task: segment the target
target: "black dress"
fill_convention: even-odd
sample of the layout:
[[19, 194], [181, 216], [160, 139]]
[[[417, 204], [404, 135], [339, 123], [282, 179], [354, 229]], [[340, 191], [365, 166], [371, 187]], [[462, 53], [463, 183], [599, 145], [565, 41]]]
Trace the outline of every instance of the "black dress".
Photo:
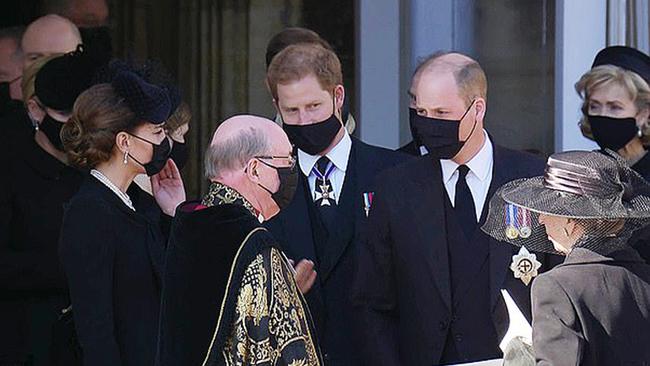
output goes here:
[[160, 297], [160, 279], [165, 241], [158, 219], [145, 211], [134, 212], [113, 192], [95, 178], [89, 175], [66, 209], [61, 233], [60, 256], [68, 282], [76, 329], [83, 352], [85, 365], [136, 365], [140, 366], [153, 365], [157, 338]]
[[64, 204], [77, 192], [82, 180], [81, 174], [76, 170], [62, 163], [46, 152], [34, 142], [33, 133], [15, 134], [9, 130], [0, 157], [4, 175], [0, 181], [0, 364], [16, 364], [49, 365], [51, 329], [61, 309], [67, 306], [65, 283], [57, 256], [58, 243]]

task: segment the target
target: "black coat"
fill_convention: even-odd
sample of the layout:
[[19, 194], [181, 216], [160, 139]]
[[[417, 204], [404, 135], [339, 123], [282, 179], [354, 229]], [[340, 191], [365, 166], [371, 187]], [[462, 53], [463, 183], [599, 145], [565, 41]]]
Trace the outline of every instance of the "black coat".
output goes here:
[[10, 132], [0, 154], [3, 176], [0, 182], [0, 362], [25, 362], [30, 359], [36, 365], [49, 365], [51, 329], [61, 310], [67, 306], [65, 281], [61, 271], [57, 253], [64, 204], [77, 192], [82, 180], [82, 174], [60, 162], [37, 145], [33, 137], [33, 129], [30, 135], [25, 124], [24, 135]]
[[[630, 243], [639, 253], [646, 263], [650, 263], [650, 227], [645, 227], [634, 233]], [[647, 153], [636, 163], [631, 168], [648, 181], [650, 181], [650, 153]]]
[[109, 188], [90, 175], [66, 208], [61, 235], [60, 256], [68, 282], [76, 330], [83, 350], [84, 365], [153, 365], [157, 340], [160, 302], [160, 274], [162, 266], [165, 241], [158, 219], [145, 213], [130, 210]]
[[421, 156], [420, 150], [418, 146], [416, 144], [414, 140], [413, 140], [408, 143], [397, 149], [397, 151], [414, 156]]
[[646, 264], [633, 249], [629, 248], [605, 256], [583, 248], [576, 248], [567, 257], [564, 263], [537, 278], [533, 283], [532, 293], [533, 309], [533, 347], [539, 365], [647, 365], [650, 360], [650, 275], [650, 265]]
[[[450, 270], [446, 228], [445, 207], [446, 194], [439, 161], [425, 155], [387, 171], [377, 179], [381, 183], [376, 193], [368, 224], [368, 242], [361, 246], [360, 262], [353, 295], [360, 310], [365, 332], [363, 339], [367, 365], [430, 365], [439, 363], [445, 346], [448, 326], [452, 320]], [[508, 314], [499, 290], [505, 287], [530, 321], [529, 289], [519, 279], [515, 279], [509, 268], [512, 258], [519, 248], [487, 238], [489, 245], [489, 291], [492, 319], [497, 335], [501, 338], [507, 329]], [[531, 155], [506, 149], [495, 145], [493, 175], [480, 224], [485, 221], [490, 199], [498, 187], [517, 178], [541, 175], [544, 165], [543, 161]], [[537, 257], [543, 264], [542, 269], [548, 266], [546, 258]], [[500, 340], [489, 340], [493, 344]]]
[[646, 153], [639, 161], [632, 166], [632, 169], [636, 171], [638, 173], [645, 179], [650, 181], [650, 154]]
[[317, 280], [306, 296], [318, 332], [320, 346], [327, 365], [360, 365], [358, 352], [359, 330], [355, 325], [357, 317], [351, 305], [349, 290], [356, 264], [356, 249], [367, 221], [364, 206], [363, 193], [375, 191], [376, 176], [385, 169], [407, 160], [408, 156], [385, 149], [366, 144], [352, 136], [352, 145], [344, 182], [339, 200], [337, 216], [335, 220], [337, 230], [329, 235], [320, 255], [322, 258], [319, 262], [314, 237], [315, 228], [308, 205], [313, 205], [310, 189], [306, 178], [302, 175], [293, 200], [290, 205], [268, 224], [269, 228], [288, 257], [297, 262], [303, 259], [309, 259], [316, 263]]

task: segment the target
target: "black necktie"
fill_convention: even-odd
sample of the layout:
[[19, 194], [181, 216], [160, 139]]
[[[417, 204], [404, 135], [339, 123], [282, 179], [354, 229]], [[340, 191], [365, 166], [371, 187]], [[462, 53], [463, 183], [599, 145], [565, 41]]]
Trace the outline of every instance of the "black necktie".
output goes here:
[[467, 239], [471, 239], [477, 227], [476, 211], [474, 201], [470, 190], [466, 180], [467, 175], [470, 170], [466, 165], [461, 165], [458, 167], [459, 175], [458, 180], [456, 184], [456, 188], [454, 209], [456, 213], [462, 229], [465, 234]]

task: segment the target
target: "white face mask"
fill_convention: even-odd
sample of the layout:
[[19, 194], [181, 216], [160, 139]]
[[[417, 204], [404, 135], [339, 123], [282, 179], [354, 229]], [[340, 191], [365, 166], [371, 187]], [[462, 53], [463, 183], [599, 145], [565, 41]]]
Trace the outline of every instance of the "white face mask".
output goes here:
[[569, 250], [566, 248], [564, 246], [554, 239], [549, 235], [548, 234], [548, 238], [552, 243], [555, 249], [556, 250], [562, 253], [567, 254], [568, 254]]

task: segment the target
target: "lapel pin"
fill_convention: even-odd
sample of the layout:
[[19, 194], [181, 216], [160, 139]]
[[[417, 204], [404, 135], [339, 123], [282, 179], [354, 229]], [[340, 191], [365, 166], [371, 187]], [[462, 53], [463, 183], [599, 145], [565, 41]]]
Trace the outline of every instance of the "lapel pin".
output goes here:
[[512, 257], [513, 260], [509, 268], [514, 272], [514, 277], [520, 279], [527, 287], [532, 280], [532, 279], [538, 275], [538, 271], [541, 267], [541, 263], [537, 259], [535, 254], [529, 252], [526, 248], [522, 246], [518, 253]]
[[369, 213], [372, 203], [374, 192], [365, 192], [364, 194], [363, 192], [364, 205], [364, 209], [366, 217], [368, 217]]

